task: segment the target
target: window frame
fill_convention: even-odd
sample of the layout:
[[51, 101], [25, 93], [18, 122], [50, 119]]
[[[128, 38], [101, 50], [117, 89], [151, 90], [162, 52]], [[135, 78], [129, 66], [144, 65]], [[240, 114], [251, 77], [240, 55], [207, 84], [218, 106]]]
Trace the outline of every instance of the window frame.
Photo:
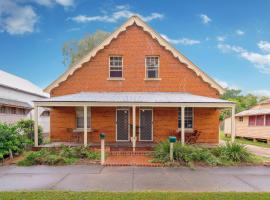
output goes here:
[[[145, 80], [161, 80], [160, 77], [160, 56], [156, 55], [148, 55], [146, 56], [145, 57]], [[154, 68], [158, 69], [157, 70], [157, 77], [148, 77], [148, 69], [147, 62], [147, 58], [151, 58], [152, 57], [157, 57], [158, 59], [158, 66]]]
[[[249, 116], [248, 117], [248, 126], [256, 126], [256, 115], [251, 115]], [[253, 124], [249, 123], [251, 122], [251, 118], [254, 118], [254, 123]]]
[[[109, 65], [109, 75], [107, 80], [124, 80], [124, 59], [122, 55], [110, 55], [109, 57], [109, 61], [107, 62], [109, 62], [108, 67]], [[121, 71], [119, 70], [110, 70], [112, 69], [110, 68], [114, 66], [111, 66], [111, 59], [112, 58], [114, 57], [121, 57], [122, 60], [121, 73], [122, 76], [120, 77], [112, 77], [111, 75], [111, 71]]]
[[[266, 114], [265, 117], [265, 126], [270, 126], [270, 114]], [[269, 121], [267, 123], [267, 118], [269, 118]]]
[[[184, 122], [185, 126], [185, 130], [193, 130], [194, 128], [194, 107], [185, 107], [185, 124]], [[192, 126], [191, 128], [187, 128], [186, 125], [186, 119], [187, 115], [186, 114], [186, 110], [187, 108], [191, 108], [192, 110], [191, 114], [192, 112]], [[178, 130], [182, 129], [181, 128], [181, 122], [179, 124], [179, 121], [181, 121], [181, 112], [181, 108], [178, 108], [178, 122], [177, 120], [178, 126]]]
[[[265, 126], [265, 115], [256, 115], [256, 126]], [[258, 125], [257, 123], [258, 121], [257, 120], [259, 116], [262, 117], [263, 117], [263, 119], [262, 124]]]
[[[78, 113], [81, 112], [83, 113], [81, 114], [84, 121], [84, 108], [82, 107], [76, 107], [75, 112], [75, 129], [81, 130], [84, 129], [84, 123], [83, 121], [83, 125], [82, 127], [78, 127]], [[91, 129], [91, 107], [87, 107], [87, 129]]]

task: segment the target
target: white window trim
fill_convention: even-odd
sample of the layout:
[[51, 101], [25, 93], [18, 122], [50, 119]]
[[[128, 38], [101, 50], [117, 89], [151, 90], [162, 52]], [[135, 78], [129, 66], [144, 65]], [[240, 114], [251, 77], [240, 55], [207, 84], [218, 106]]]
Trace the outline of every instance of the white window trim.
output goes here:
[[[107, 80], [119, 81], [124, 80], [125, 80], [124, 77], [124, 59], [122, 55], [111, 55], [110, 54], [108, 63], [109, 69], [108, 68], [109, 72], [108, 70], [108, 76]], [[111, 68], [110, 61], [111, 57], [121, 57], [122, 59], [122, 67], [121, 65], [122, 69], [122, 77], [112, 77], [110, 76]], [[115, 69], [114, 71], [116, 71]]]
[[[192, 128], [186, 128], [185, 126], [185, 130], [188, 131], [193, 131], [194, 129], [194, 107], [189, 107], [191, 108], [192, 108]], [[179, 113], [179, 109], [182, 109], [180, 108], [178, 109], [177, 118], [177, 126], [178, 124], [179, 118], [178, 117]], [[177, 127], [179, 128], [176, 130], [181, 131], [181, 128]], [[188, 107], [185, 107], [185, 109], [188, 108]], [[186, 118], [186, 115], [185, 116]]]
[[[160, 75], [160, 56], [154, 55], [147, 55], [149, 56], [145, 56], [145, 79], [143, 80], [148, 81], [157, 81], [161, 80]], [[157, 66], [158, 74], [157, 72], [158, 76], [159, 77], [151, 78], [148, 77], [147, 62], [146, 63], [148, 57], [158, 57], [158, 68]]]
[[[82, 109], [82, 113], [83, 111], [84, 110], [80, 107], [76, 107], [75, 110], [76, 115], [75, 118], [75, 130], [76, 130], [80, 131], [84, 129], [83, 127], [78, 127], [77, 121], [77, 117], [78, 113], [77, 113], [79, 109]], [[87, 118], [89, 118], [88, 122], [89, 124], [89, 128], [88, 126], [87, 130], [91, 130], [91, 126], [92, 126], [91, 122], [92, 120], [91, 111], [91, 107], [87, 107]]]

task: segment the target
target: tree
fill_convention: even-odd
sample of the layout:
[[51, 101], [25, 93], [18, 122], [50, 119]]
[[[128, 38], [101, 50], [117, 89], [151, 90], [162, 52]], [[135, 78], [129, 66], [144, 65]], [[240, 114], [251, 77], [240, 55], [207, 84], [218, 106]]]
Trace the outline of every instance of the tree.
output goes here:
[[103, 31], [97, 31], [91, 35], [87, 35], [83, 38], [79, 40], [71, 40], [64, 43], [62, 49], [63, 58], [63, 62], [64, 64], [69, 66], [70, 67], [74, 65], [75, 64], [89, 52], [97, 46], [107, 38], [110, 34], [110, 33]]
[[[252, 94], [243, 95], [241, 90], [237, 89], [227, 89], [225, 93], [221, 96], [222, 99], [235, 102], [236, 104], [236, 113], [249, 109], [257, 104], [262, 101], [268, 99], [268, 97], [259, 97]], [[226, 110], [222, 111], [220, 116], [220, 120], [224, 120], [225, 118], [230, 116], [230, 110]]]

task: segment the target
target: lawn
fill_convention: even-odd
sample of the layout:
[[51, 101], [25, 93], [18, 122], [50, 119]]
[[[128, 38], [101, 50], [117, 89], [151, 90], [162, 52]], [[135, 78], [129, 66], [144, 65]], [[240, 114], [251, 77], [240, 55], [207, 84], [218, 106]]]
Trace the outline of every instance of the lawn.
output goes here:
[[[253, 142], [253, 140], [250, 140], [242, 138], [236, 138], [235, 141], [239, 143], [246, 144], [254, 145], [256, 146], [270, 148], [270, 144], [268, 144], [264, 142], [258, 142], [260, 141]], [[225, 134], [222, 132], [221, 131], [220, 138], [220, 139], [226, 141], [231, 140], [231, 138], [229, 137], [225, 137]]]
[[40, 192], [6, 192], [0, 193], [0, 199], [7, 200], [23, 200], [25, 199], [30, 200], [34, 199], [47, 200], [52, 199], [56, 200], [61, 199], [79, 199], [102, 200], [112, 199], [121, 200], [129, 200], [154, 199], [161, 200], [165, 199], [172, 200], [176, 199], [199, 200], [207, 200], [211, 199], [220, 200], [252, 200], [254, 199], [259, 200], [270, 199], [270, 193], [234, 193], [230, 192], [226, 193], [188, 193], [166, 192], [148, 192], [120, 193], [98, 192], [71, 192], [49, 191], [44, 191]]

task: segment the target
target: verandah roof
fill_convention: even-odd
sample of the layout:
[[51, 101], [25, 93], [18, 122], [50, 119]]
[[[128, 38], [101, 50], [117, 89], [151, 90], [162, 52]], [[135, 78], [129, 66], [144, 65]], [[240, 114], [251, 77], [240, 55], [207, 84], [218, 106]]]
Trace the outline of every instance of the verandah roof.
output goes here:
[[243, 111], [235, 115], [238, 117], [243, 116], [261, 115], [270, 114], [270, 109], [268, 108], [264, 109], [260, 108], [262, 109], [252, 109]]
[[228, 106], [232, 106], [235, 104], [232, 102], [220, 99], [207, 97], [203, 96], [194, 95], [189, 93], [177, 92], [83, 92], [79, 93], [49, 98], [45, 99], [41, 99], [34, 102], [38, 103], [43, 103], [72, 102], [81, 102], [104, 103], [151, 103], [155, 104], [159, 103], [161, 104], [184, 103], [198, 103], [202, 104], [204, 103], [219, 104], [223, 104]]

